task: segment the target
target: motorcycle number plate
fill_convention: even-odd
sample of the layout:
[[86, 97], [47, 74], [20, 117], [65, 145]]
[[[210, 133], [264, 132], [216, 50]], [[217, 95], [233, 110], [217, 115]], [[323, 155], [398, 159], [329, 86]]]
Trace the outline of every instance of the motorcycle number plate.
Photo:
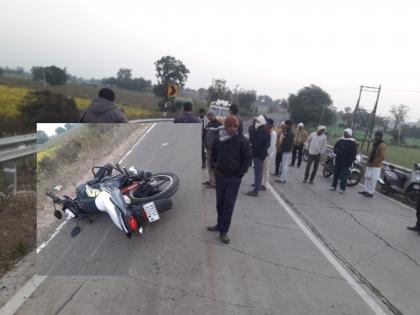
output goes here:
[[143, 207], [148, 218], [149, 222], [153, 222], [159, 220], [160, 218], [158, 212], [154, 203], [152, 202], [151, 202], [144, 205], [143, 206]]

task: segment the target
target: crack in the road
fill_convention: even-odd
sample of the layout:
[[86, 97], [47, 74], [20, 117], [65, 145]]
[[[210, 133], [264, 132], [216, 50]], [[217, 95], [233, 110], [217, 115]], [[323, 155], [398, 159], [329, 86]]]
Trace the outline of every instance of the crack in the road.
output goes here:
[[[174, 286], [163, 286], [159, 283], [154, 282], [146, 279], [138, 275], [135, 275], [136, 278], [141, 280], [142, 282], [155, 286], [159, 288], [163, 288], [165, 290], [177, 291], [181, 291], [184, 295], [188, 295], [206, 299], [210, 301], [222, 303], [232, 306], [242, 308], [252, 309], [256, 309], [256, 306], [237, 303], [233, 303], [222, 299], [213, 298], [203, 294], [201, 294], [191, 291], [186, 290], [186, 289]], [[263, 306], [261, 307], [265, 307], [267, 306]]]
[[[362, 274], [336, 249], [329, 242], [319, 231], [299, 210], [285, 195], [282, 191], [277, 191], [281, 197], [300, 218], [314, 234], [341, 263], [351, 272], [352, 272], [356, 279], [368, 287], [369, 289], [393, 314], [398, 315], [403, 315], [403, 313], [387, 298], [382, 294], [378, 288], [377, 288]], [[332, 202], [320, 195], [312, 191], [316, 195], [327, 200], [333, 204]]]
[[[394, 216], [410, 218], [413, 216], [408, 215], [392, 213], [385, 213], [372, 210], [364, 209], [347, 208], [347, 210], [354, 211], [362, 212], [373, 213], [384, 215]], [[336, 209], [336, 207], [335, 206], [319, 205], [314, 204], [302, 203], [294, 202], [295, 205], [306, 206], [317, 207], [321, 207], [329, 209]]]
[[382, 241], [382, 242], [395, 251], [405, 256], [413, 263], [418, 267], [420, 267], [420, 264], [413, 258], [402, 250], [393, 246], [391, 243], [386, 240], [376, 232], [375, 232], [365, 225], [360, 222], [355, 216], [346, 209], [341, 207], [337, 205], [332, 201], [311, 189], [310, 189], [315, 195], [326, 200], [333, 206], [337, 209], [340, 210], [345, 213], [353, 219], [357, 224], [365, 229]]
[[87, 280], [84, 280], [82, 283], [64, 303], [57, 311], [55, 314], [56, 315], [58, 315], [63, 309], [73, 298], [80, 290], [83, 287]]
[[305, 273], [313, 275], [324, 278], [327, 278], [335, 280], [344, 280], [343, 278], [322, 274], [295, 267], [284, 265], [262, 258], [256, 256], [245, 251], [231, 246], [225, 245], [223, 243], [223, 245], [217, 242], [209, 240], [203, 240], [206, 242], [219, 246], [233, 250], [247, 256], [259, 261], [261, 261], [274, 266], [286, 269], [290, 269], [296, 271]]
[[383, 253], [386, 248], [388, 248], [389, 247], [385, 244], [381, 249], [376, 252], [365, 258], [360, 259], [355, 261], [356, 264], [361, 263], [367, 261], [368, 261], [373, 258]]

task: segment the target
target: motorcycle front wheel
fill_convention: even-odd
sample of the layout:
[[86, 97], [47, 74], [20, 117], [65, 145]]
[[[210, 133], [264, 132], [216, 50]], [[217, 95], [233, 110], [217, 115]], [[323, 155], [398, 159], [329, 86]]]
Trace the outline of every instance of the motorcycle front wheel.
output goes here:
[[326, 176], [326, 178], [331, 176], [332, 175], [332, 171], [326, 166], [324, 166], [322, 173], [325, 178]]
[[146, 188], [142, 186], [136, 189], [132, 190], [129, 194], [132, 204], [136, 204], [145, 203], [156, 200], [161, 199], [167, 199], [173, 195], [178, 190], [179, 184], [179, 178], [175, 174], [167, 172], [163, 172], [161, 173], [157, 173], [152, 176], [151, 180], [147, 183], [148, 187]]

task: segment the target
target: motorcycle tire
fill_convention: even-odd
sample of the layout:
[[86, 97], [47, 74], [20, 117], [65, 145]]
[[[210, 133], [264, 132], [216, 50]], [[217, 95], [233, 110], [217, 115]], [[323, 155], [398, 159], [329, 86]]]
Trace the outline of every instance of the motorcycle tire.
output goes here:
[[169, 181], [169, 183], [167, 187], [155, 194], [151, 196], [143, 197], [139, 197], [138, 194], [139, 194], [138, 190], [143, 188], [135, 189], [129, 192], [129, 196], [133, 205], [137, 204], [144, 203], [161, 199], [167, 199], [177, 192], [179, 185], [179, 178], [175, 174], [167, 172], [160, 172], [162, 173], [157, 173], [152, 176], [151, 180], [157, 180], [161, 179]]
[[415, 190], [413, 186], [409, 186], [411, 187], [408, 187], [406, 192], [405, 194], [405, 198], [408, 204], [409, 203], [411, 205], [416, 205], [417, 199], [417, 195], [418, 193], [416, 189]]
[[333, 174], [332, 172], [328, 167], [324, 166], [322, 173], [324, 177], [328, 178], [329, 177]]
[[349, 176], [347, 180], [347, 186], [350, 187], [356, 186], [356, 185], [360, 183], [361, 179], [362, 176], [360, 172], [354, 171], [350, 173]]

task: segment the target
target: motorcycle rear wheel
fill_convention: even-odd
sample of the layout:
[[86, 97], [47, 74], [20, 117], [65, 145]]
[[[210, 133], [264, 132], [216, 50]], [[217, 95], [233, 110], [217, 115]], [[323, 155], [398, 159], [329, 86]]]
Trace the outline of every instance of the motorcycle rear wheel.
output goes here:
[[322, 173], [324, 177], [328, 178], [329, 177], [332, 175], [332, 172], [328, 167], [324, 166]]
[[[129, 192], [129, 196], [133, 205], [138, 204], [145, 203], [156, 200], [161, 199], [167, 199], [177, 192], [179, 185], [179, 178], [175, 174], [167, 172], [163, 172], [161, 173], [157, 173], [152, 176], [151, 182], [155, 182], [156, 189], [156, 193], [149, 195], [145, 196], [142, 192], [143, 188], [140, 187]], [[161, 189], [161, 187], [163, 184], [165, 188]]]
[[417, 190], [410, 186], [407, 190], [405, 196], [406, 201], [411, 205], [416, 205], [417, 199]]
[[347, 180], [347, 186], [352, 187], [357, 185], [361, 180], [361, 173], [357, 172], [358, 171], [355, 171], [351, 172]]

